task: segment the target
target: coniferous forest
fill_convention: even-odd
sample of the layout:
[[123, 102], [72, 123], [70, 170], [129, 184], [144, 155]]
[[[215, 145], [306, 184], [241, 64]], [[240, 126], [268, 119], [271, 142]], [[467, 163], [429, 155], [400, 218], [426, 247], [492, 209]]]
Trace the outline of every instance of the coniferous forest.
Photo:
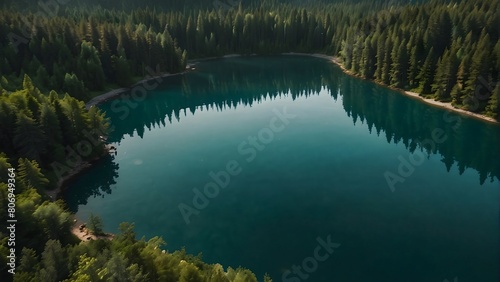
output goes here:
[[[94, 107], [85, 109], [85, 103], [94, 97], [115, 88], [130, 86], [153, 71], [158, 74], [179, 73], [185, 70], [189, 60], [235, 54], [320, 53], [336, 57], [345, 69], [352, 74], [388, 86], [418, 93], [422, 96], [451, 104], [455, 107], [499, 119], [500, 71], [500, 2], [496, 0], [472, 1], [461, 0], [401, 1], [357, 1], [229, 0], [207, 1], [197, 0], [175, 1], [130, 0], [92, 1], [7, 1], [0, 5], [0, 176], [1, 239], [0, 257], [2, 276], [19, 281], [258, 281], [253, 272], [243, 268], [225, 270], [220, 264], [208, 264], [182, 250], [169, 253], [160, 249], [165, 243], [161, 238], [137, 239], [132, 224], [124, 223], [113, 240], [96, 240], [82, 244], [69, 232], [74, 219], [62, 200], [53, 201], [46, 192], [57, 187], [61, 171], [73, 169], [65, 161], [79, 153], [74, 165], [95, 160], [106, 152], [106, 138], [110, 125], [105, 113]], [[8, 273], [9, 238], [6, 227], [9, 194], [15, 195], [17, 219], [23, 226], [17, 228], [16, 247], [17, 267], [14, 277]], [[15, 169], [18, 179], [14, 190], [8, 174]], [[79, 146], [83, 139], [93, 144], [91, 151]]]

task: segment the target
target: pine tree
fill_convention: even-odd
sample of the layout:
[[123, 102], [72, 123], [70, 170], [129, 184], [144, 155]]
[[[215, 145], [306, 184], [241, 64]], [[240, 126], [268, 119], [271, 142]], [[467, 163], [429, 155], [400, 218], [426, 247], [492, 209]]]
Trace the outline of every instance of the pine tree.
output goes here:
[[434, 81], [434, 83], [432, 86], [432, 91], [436, 93], [435, 98], [441, 101], [449, 101], [451, 98], [451, 93], [453, 88], [457, 81], [458, 62], [456, 56], [457, 48], [452, 48], [451, 51], [445, 50], [443, 56], [438, 63]]
[[355, 73], [360, 73], [360, 69], [363, 67], [364, 69], [364, 65], [362, 65], [362, 56], [363, 52], [364, 40], [361, 36], [357, 36], [357, 37], [354, 42], [352, 53], [352, 63], [351, 70]]
[[417, 50], [417, 46], [412, 46], [411, 48], [408, 73], [408, 78], [409, 88], [413, 88], [417, 87], [418, 83], [417, 79], [416, 78], [418, 74], [419, 63]]
[[20, 156], [28, 158], [35, 161], [40, 162], [41, 160], [41, 155], [46, 152], [47, 145], [45, 132], [38, 126], [33, 118], [27, 116], [25, 112], [19, 112], [17, 115], [16, 125], [13, 140], [15, 146], [18, 151]]
[[80, 101], [76, 100], [76, 99], [66, 95], [63, 100], [64, 103], [63, 106], [65, 113], [71, 123], [73, 134], [76, 136], [77, 140], [81, 140], [85, 138], [84, 131], [89, 131], [88, 124], [88, 117], [86, 113], [85, 105]]
[[129, 62], [123, 57], [125, 56], [117, 56], [113, 55], [111, 61], [112, 59], [113, 72], [114, 70], [115, 76], [115, 81], [119, 86], [124, 87], [130, 86], [132, 82], [132, 75], [131, 68]]
[[381, 34], [378, 38], [377, 45], [376, 64], [375, 76], [375, 80], [382, 81], [383, 67], [385, 55], [385, 49], [386, 51], [385, 45], [385, 41], [382, 35]]
[[466, 92], [470, 93], [474, 92], [477, 86], [476, 84], [479, 78], [480, 79], [487, 82], [491, 82], [491, 78], [489, 74], [489, 70], [492, 63], [490, 59], [491, 47], [489, 36], [484, 29], [481, 35], [480, 40], [477, 45], [475, 50], [471, 58], [470, 72], [464, 88]]
[[66, 73], [64, 79], [62, 90], [66, 92], [72, 96], [80, 100], [87, 101], [89, 97], [88, 94], [85, 89], [83, 82], [79, 80], [77, 76], [73, 73], [72, 74]]
[[100, 217], [95, 215], [92, 212], [89, 217], [89, 225], [88, 225], [91, 232], [95, 235], [100, 235], [104, 234], [103, 231], [103, 225], [102, 221]]
[[0, 99], [0, 148], [2, 148], [2, 152], [6, 153], [9, 157], [10, 156], [14, 155], [14, 145], [12, 141], [12, 137], [14, 133], [16, 118], [15, 109], [13, 105], [2, 99]]
[[460, 85], [459, 84], [455, 84], [452, 89], [450, 95], [452, 99], [452, 105], [456, 107], [461, 107], [462, 105], [462, 101], [463, 91]]
[[113, 55], [111, 49], [112, 51], [111, 42], [111, 36], [110, 32], [107, 28], [103, 26], [101, 30], [100, 49], [99, 47], [100, 53], [100, 60], [102, 64], [102, 68], [105, 76], [108, 80], [114, 80], [115, 78], [112, 66], [111, 56]]
[[104, 86], [105, 78], [100, 59], [97, 50], [91, 43], [87, 42], [82, 42], [81, 47], [80, 54], [78, 60], [77, 59], [78, 71], [77, 76], [83, 80], [85, 87], [91, 90], [102, 90]]
[[49, 155], [51, 160], [63, 158], [64, 154], [63, 143], [63, 139], [60, 124], [54, 109], [51, 105], [46, 103], [41, 107], [40, 120], [40, 128], [45, 132], [50, 134], [46, 134], [47, 138], [48, 149], [47, 152], [49, 152], [47, 158]]
[[353, 63], [353, 51], [354, 39], [352, 35], [350, 29], [347, 33], [347, 35], [346, 39], [342, 41], [341, 50], [340, 54], [343, 62], [344, 67], [347, 69], [352, 69]]
[[446, 50], [443, 56], [444, 57], [439, 58], [437, 63], [437, 67], [435, 75], [434, 83], [432, 85], [432, 92], [435, 92], [435, 96], [436, 100], [441, 100], [446, 99], [446, 93], [447, 75], [446, 70], [447, 72], [446, 63], [447, 57], [449, 56], [448, 51], [449, 50]]
[[8, 183], [8, 176], [9, 172], [8, 169], [12, 168], [12, 165], [10, 164], [8, 159], [4, 154], [0, 153], [0, 183]]
[[60, 281], [67, 277], [68, 271], [67, 264], [67, 260], [65, 252], [60, 242], [56, 240], [49, 240], [46, 244], [43, 252], [42, 253], [42, 262], [43, 267], [40, 271], [40, 276], [43, 281]]
[[25, 158], [20, 158], [18, 161], [19, 165], [18, 168], [18, 172], [19, 182], [27, 189], [33, 188], [39, 191], [43, 191], [47, 186], [49, 182], [46, 177], [42, 173], [40, 167], [36, 161], [32, 161]]
[[392, 61], [391, 58], [391, 53], [394, 45], [392, 39], [388, 36], [385, 43], [385, 52], [383, 62], [381, 77], [382, 81], [384, 84], [389, 85], [391, 77], [390, 78]]
[[395, 44], [391, 55], [393, 63], [392, 62], [391, 77], [391, 85], [400, 88], [405, 88], [407, 85], [407, 78], [408, 60], [408, 56], [406, 46], [406, 42], [403, 40], [399, 45]]
[[78, 141], [76, 132], [74, 132], [74, 127], [73, 129], [72, 123], [68, 116], [65, 114], [62, 106], [59, 100], [56, 100], [53, 104], [55, 113], [58, 119], [62, 134], [63, 138], [63, 144], [64, 146], [71, 145], [75, 144]]
[[464, 57], [463, 57], [458, 69], [457, 76], [457, 84], [461, 87], [459, 88], [464, 89], [466, 87], [467, 83], [467, 79], [469, 78], [470, 72], [471, 60], [471, 56], [467, 54], [464, 54]]
[[362, 57], [361, 68], [361, 72], [362, 76], [368, 79], [372, 79], [374, 75], [375, 69], [375, 53], [371, 43], [372, 41], [369, 36], [365, 39]]
[[417, 78], [420, 82], [419, 87], [419, 91], [423, 94], [430, 94], [431, 92], [431, 87], [433, 79], [434, 69], [435, 64], [434, 61], [434, 52], [433, 48], [431, 48], [421, 69]]
[[499, 119], [500, 107], [500, 84], [498, 81], [493, 91], [492, 95], [489, 100], [486, 109], [487, 114], [497, 119]]

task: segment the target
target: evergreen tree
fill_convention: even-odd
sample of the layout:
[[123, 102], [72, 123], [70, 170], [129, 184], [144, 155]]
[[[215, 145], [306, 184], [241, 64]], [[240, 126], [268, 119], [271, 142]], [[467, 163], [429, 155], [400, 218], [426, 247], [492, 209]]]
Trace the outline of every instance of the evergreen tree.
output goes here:
[[81, 45], [81, 49], [77, 63], [78, 67], [77, 69], [78, 71], [77, 75], [83, 80], [85, 87], [91, 90], [102, 90], [104, 86], [105, 78], [100, 59], [97, 50], [91, 43], [87, 42], [83, 42]]
[[62, 90], [66, 92], [72, 96], [80, 100], [86, 100], [88, 99], [88, 95], [85, 89], [84, 85], [78, 78], [75, 74], [69, 74], [67, 72], [64, 78], [64, 81]]
[[417, 78], [420, 82], [419, 89], [420, 90], [422, 94], [430, 94], [431, 92], [431, 87], [433, 80], [434, 69], [435, 65], [434, 60], [434, 53], [433, 48], [431, 48], [426, 58]]
[[32, 161], [22, 158], [17, 161], [19, 162], [18, 173], [19, 180], [25, 189], [35, 188], [39, 191], [43, 191], [49, 182], [42, 173], [40, 167], [36, 161]]
[[71, 145], [76, 143], [78, 139], [77, 138], [77, 134], [74, 130], [74, 128], [71, 121], [64, 111], [59, 100], [57, 100], [53, 102], [53, 104], [55, 113], [59, 122], [64, 142], [63, 141], [63, 145]]
[[500, 100], [500, 83], [497, 83], [496, 87], [494, 89], [491, 97], [486, 108], [487, 114], [497, 119], [499, 118]]
[[15, 147], [12, 138], [14, 134], [15, 125], [16, 121], [16, 117], [15, 110], [12, 105], [3, 99], [0, 99], [0, 149], [1, 147], [3, 152], [10, 156], [14, 156]]
[[382, 81], [383, 68], [385, 55], [386, 51], [384, 38], [381, 34], [378, 38], [377, 45], [376, 64], [375, 79], [378, 81]]
[[47, 142], [48, 146], [47, 148], [47, 152], [51, 152], [43, 159], [61, 159], [64, 157], [63, 140], [60, 124], [54, 109], [50, 104], [46, 103], [41, 106], [40, 121], [40, 127], [43, 132], [48, 132], [51, 134], [47, 134]]
[[88, 225], [93, 234], [98, 235], [104, 234], [103, 233], [103, 226], [101, 218], [99, 216], [95, 216], [95, 215], [91, 213], [89, 217], [89, 223]]
[[408, 58], [406, 46], [406, 42], [403, 40], [399, 45], [395, 44], [391, 55], [393, 63], [392, 62], [391, 77], [391, 85], [400, 88], [405, 88], [407, 85], [407, 80]]
[[43, 267], [40, 271], [40, 276], [42, 281], [53, 282], [59, 281], [63, 280], [66, 276], [68, 272], [64, 250], [61, 245], [59, 241], [53, 240], [49, 240], [46, 244], [45, 248], [42, 254], [42, 263]]
[[13, 140], [14, 145], [18, 151], [20, 156], [39, 162], [41, 161], [41, 155], [46, 152], [47, 145], [45, 132], [38, 126], [33, 118], [27, 116], [25, 112], [18, 112]]
[[381, 77], [382, 81], [384, 84], [389, 85], [390, 83], [390, 74], [392, 62], [391, 57], [391, 52], [393, 48], [393, 43], [391, 38], [387, 37], [385, 44], [385, 49], [384, 58], [382, 66], [382, 70]]
[[111, 60], [112, 60], [113, 69], [116, 78], [115, 81], [118, 85], [123, 87], [130, 86], [130, 85], [132, 81], [132, 77], [131, 68], [128, 61], [127, 61], [123, 55], [121, 56], [117, 56], [113, 55]]

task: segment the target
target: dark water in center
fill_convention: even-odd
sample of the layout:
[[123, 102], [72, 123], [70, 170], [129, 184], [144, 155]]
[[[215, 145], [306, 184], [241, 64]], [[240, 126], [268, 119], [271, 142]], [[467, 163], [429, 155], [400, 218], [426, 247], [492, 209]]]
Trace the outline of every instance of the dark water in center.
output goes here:
[[118, 148], [118, 155], [104, 159], [74, 182], [66, 198], [70, 207], [84, 221], [91, 212], [102, 216], [107, 231], [116, 232], [120, 221], [134, 222], [138, 236], [162, 236], [168, 244], [166, 249], [173, 250], [186, 246], [187, 252], [195, 254], [202, 252], [204, 261], [235, 267], [240, 265], [252, 269], [260, 279], [266, 271], [277, 281], [455, 281], [499, 281], [500, 256], [499, 185], [500, 127], [432, 107], [398, 93], [346, 75], [329, 62], [316, 58], [280, 56], [224, 59], [197, 63], [196, 70], [185, 75], [167, 78], [142, 101], [122, 98], [102, 105], [115, 129], [109, 140]]

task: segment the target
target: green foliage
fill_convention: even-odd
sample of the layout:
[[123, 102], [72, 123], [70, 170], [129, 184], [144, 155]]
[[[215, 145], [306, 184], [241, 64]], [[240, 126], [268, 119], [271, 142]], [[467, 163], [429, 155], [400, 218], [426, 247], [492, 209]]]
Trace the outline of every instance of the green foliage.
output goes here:
[[98, 281], [102, 281], [102, 272], [98, 264], [97, 259], [93, 257], [89, 257], [85, 254], [80, 257], [78, 263], [78, 268], [73, 272], [72, 272], [70, 277], [63, 281], [70, 282], [75, 282]]
[[431, 86], [433, 81], [434, 69], [435, 65], [434, 60], [434, 54], [432, 46], [431, 49], [426, 58], [419, 74], [416, 78], [420, 81], [419, 90], [420, 90], [422, 94], [430, 94], [431, 92]]
[[[75, 74], [70, 74], [66, 73], [64, 79], [63, 86], [62, 90], [70, 94], [71, 96], [76, 98], [80, 100], [86, 100], [88, 99], [88, 95], [85, 89], [83, 82], [81, 82]], [[103, 82], [100, 83], [103, 84]]]
[[37, 281], [41, 265], [39, 259], [35, 250], [28, 248], [23, 248], [20, 255], [20, 263], [15, 276], [14, 277], [14, 281], [24, 282], [25, 281]]
[[35, 120], [31, 116], [30, 118], [31, 113], [27, 111], [23, 112], [17, 112], [17, 118], [15, 128], [14, 136], [12, 140], [15, 146], [18, 151], [20, 156], [24, 157], [40, 162], [41, 160], [41, 155], [45, 153], [47, 145], [45, 133], [37, 124]]
[[254, 274], [249, 270], [239, 268], [233, 281], [236, 282], [256, 282], [258, 281]]
[[[91, 42], [84, 41], [81, 45], [80, 54], [77, 60], [77, 70], [79, 77], [81, 77], [86, 87], [91, 90], [102, 90], [104, 86], [105, 79], [104, 74], [98, 52], [97, 48], [93, 46]], [[65, 80], [66, 83], [66, 77]]]
[[[37, 166], [40, 173], [46, 169], [51, 169], [51, 164], [57, 161], [64, 163], [69, 152], [65, 149], [74, 146], [78, 141], [85, 140], [87, 132], [94, 132], [100, 136], [106, 137], [109, 124], [103, 112], [96, 108], [87, 111], [83, 103], [67, 95], [62, 98], [53, 90], [49, 96], [42, 95], [26, 75], [23, 82], [24, 88], [6, 95], [0, 95], [0, 150], [10, 159], [16, 160], [20, 158], [36, 162], [36, 164], [19, 161], [23, 170], [32, 168], [26, 165]], [[91, 154], [81, 156], [82, 160], [90, 159], [104, 152], [104, 144], [101, 140], [93, 145]], [[39, 189], [46, 187], [47, 183], [29, 183], [33, 187]], [[67, 77], [75, 77], [73, 74]]]
[[[427, 1], [420, 4], [409, 4], [382, 11], [368, 11], [360, 17], [353, 17], [360, 8], [349, 11], [344, 23], [341, 18], [337, 30], [340, 35], [340, 56], [345, 67], [364, 77], [370, 78], [370, 66], [375, 62], [374, 78], [381, 83], [403, 89], [411, 89], [444, 102], [451, 102], [454, 106], [494, 116], [489, 105], [497, 102], [479, 101], [476, 93], [478, 80], [482, 80], [480, 87], [493, 88], [499, 79], [500, 69], [500, 42], [499, 38], [500, 30], [497, 14], [491, 11], [497, 11], [500, 4], [496, 1], [487, 1], [476, 7], [472, 2], [460, 1], [451, 5], [445, 2], [435, 1]], [[359, 50], [363, 39], [365, 43], [360, 57]]]
[[72, 222], [73, 218], [71, 214], [60, 207], [57, 203], [51, 202], [46, 202], [37, 208], [33, 214], [33, 217], [38, 221], [46, 236], [50, 239], [58, 239], [62, 240], [68, 235]]
[[88, 227], [92, 233], [96, 235], [100, 235], [104, 234], [103, 231], [103, 225], [102, 221], [100, 217], [95, 215], [91, 213], [89, 217]]
[[114, 73], [115, 77], [115, 82], [120, 86], [125, 87], [130, 86], [130, 85], [132, 81], [132, 74], [129, 62], [122, 56], [117, 56], [113, 55], [111, 58], [113, 66], [112, 66]]
[[494, 118], [498, 119], [499, 118], [500, 110], [500, 83], [497, 83], [496, 87], [494, 89], [491, 97], [486, 108], [487, 114]]
[[[81, 100], [89, 99], [86, 90], [103, 90], [105, 83], [114, 83], [120, 86], [130, 86], [133, 77], [148, 75], [148, 68], [165, 72], [179, 72], [184, 70], [187, 58], [200, 58], [234, 53], [247, 54], [261, 54], [287, 52], [298, 52], [338, 54], [346, 68], [366, 78], [373, 78], [382, 83], [404, 89], [413, 89], [442, 101], [451, 101], [457, 108], [467, 104], [478, 77], [482, 77], [493, 87], [500, 76], [500, 48], [498, 20], [495, 13], [499, 7], [498, 1], [488, 0], [478, 4], [468, 1], [460, 1], [451, 5], [443, 1], [406, 2], [386, 4], [382, 1], [358, 1], [357, 5], [342, 1], [316, 1], [304, 3], [285, 1], [251, 1], [239, 6], [221, 5], [195, 0], [168, 5], [160, 4], [154, 5], [165, 9], [149, 9], [130, 1], [126, 7], [139, 7], [133, 11], [93, 9], [82, 12], [77, 8], [39, 26], [27, 46], [23, 44], [16, 45], [22, 55], [17, 57], [11, 47], [5, 46], [0, 49], [3, 59], [2, 70], [5, 74], [0, 85], [5, 89], [20, 88], [25, 73], [35, 78], [34, 83], [42, 89], [65, 91]], [[23, 28], [19, 13], [0, 11], [6, 23], [0, 31], [6, 34], [19, 33]], [[483, 111], [487, 103], [485, 101], [477, 111]], [[36, 121], [36, 112], [31, 117]]]
[[35, 273], [40, 269], [38, 269], [39, 265], [39, 261], [35, 250], [28, 248], [23, 248], [20, 257], [20, 262], [19, 266], [18, 271], [22, 272]]
[[200, 282], [204, 281], [203, 277], [200, 275], [200, 271], [197, 267], [192, 264], [182, 260], [180, 266], [181, 270], [180, 273], [180, 277], [179, 281], [182, 282]]
[[67, 262], [67, 255], [65, 254], [65, 250], [59, 241], [55, 240], [49, 240], [46, 244], [41, 256], [42, 256], [41, 263], [43, 267], [39, 270], [39, 277], [41, 281], [54, 282], [63, 280], [68, 275]]
[[49, 182], [42, 173], [36, 161], [32, 161], [22, 158], [18, 160], [19, 165], [18, 170], [18, 178], [20, 183], [24, 189], [28, 189], [33, 188], [37, 189], [38, 191], [42, 191], [46, 187]]
[[[241, 268], [236, 269], [228, 268], [227, 273], [220, 264], [210, 265], [203, 263], [199, 258], [188, 255], [183, 251], [170, 253], [160, 249], [166, 243], [160, 238], [154, 238], [148, 241], [134, 239], [135, 235], [132, 224], [124, 223], [120, 225], [122, 230], [112, 241], [102, 239], [89, 242], [81, 242], [76, 245], [63, 245], [57, 240], [48, 240], [40, 252], [25, 247], [21, 253], [19, 266], [16, 281], [63, 281], [67, 282], [92, 281], [139, 281], [207, 281], [216, 282], [243, 281], [253, 282], [257, 280], [251, 271]], [[130, 247], [137, 250], [138, 257], [129, 257], [127, 254]], [[268, 276], [264, 281], [271, 281]]]
[[266, 273], [264, 276], [264, 280], [262, 281], [267, 282], [272, 282], [272, 280], [270, 276], [268, 276], [270, 275]]
[[[82, 102], [89, 98], [88, 90], [101, 91], [110, 83], [128, 87], [136, 76], [147, 76], [151, 71], [176, 73], [184, 70], [188, 59], [233, 54], [268, 54], [286, 52], [322, 53], [339, 56], [345, 67], [360, 76], [403, 89], [414, 89], [442, 101], [451, 101], [454, 106], [485, 113], [499, 119], [500, 71], [500, 47], [498, 17], [499, 2], [494, 0], [478, 1], [461, 1], [451, 4], [441, 1], [387, 5], [380, 1], [359, 1], [355, 5], [345, 1], [307, 1], [300, 3], [279, 0], [243, 1], [237, 6], [214, 7], [212, 2], [195, 0], [175, 1], [160, 4], [164, 9], [141, 8], [137, 2], [125, 0], [127, 7], [138, 7], [132, 11], [72, 6], [52, 18], [43, 18], [34, 11], [19, 12], [14, 9], [0, 9], [0, 147], [0, 207], [5, 210], [7, 199], [6, 168], [17, 167], [17, 215], [24, 228], [18, 230], [16, 243], [21, 251], [17, 281], [258, 281], [249, 270], [228, 268], [226, 272], [220, 264], [209, 265], [183, 251], [171, 253], [162, 250], [163, 239], [137, 240], [132, 224], [125, 223], [120, 226], [120, 233], [111, 241], [99, 240], [73, 245], [69, 232], [73, 218], [60, 203], [44, 202], [43, 190], [56, 184], [47, 180], [54, 163], [64, 163], [78, 142], [87, 139], [89, 133], [96, 137], [90, 154], [80, 156], [83, 161], [104, 153], [104, 139], [110, 126], [105, 114], [95, 107], [87, 110]], [[478, 103], [476, 95], [479, 79], [483, 89], [492, 90], [491, 96]], [[20, 37], [25, 28], [24, 16], [35, 21], [29, 39]], [[97, 234], [102, 228], [102, 222], [92, 214], [89, 225]], [[3, 269], [7, 250], [4, 237], [0, 249]], [[97, 2], [88, 1], [110, 6], [117, 1]], [[21, 5], [8, 0], [9, 5]]]

